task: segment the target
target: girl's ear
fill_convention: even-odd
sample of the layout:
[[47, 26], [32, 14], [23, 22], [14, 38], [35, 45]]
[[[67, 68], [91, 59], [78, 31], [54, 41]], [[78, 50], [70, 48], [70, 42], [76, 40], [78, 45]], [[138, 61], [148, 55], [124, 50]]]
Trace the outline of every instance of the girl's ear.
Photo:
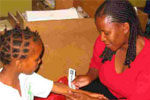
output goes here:
[[17, 68], [20, 69], [22, 68], [22, 64], [23, 64], [21, 60], [16, 60], [15, 63]]
[[129, 23], [126, 22], [123, 24], [124, 34], [128, 34], [130, 30], [130, 26]]

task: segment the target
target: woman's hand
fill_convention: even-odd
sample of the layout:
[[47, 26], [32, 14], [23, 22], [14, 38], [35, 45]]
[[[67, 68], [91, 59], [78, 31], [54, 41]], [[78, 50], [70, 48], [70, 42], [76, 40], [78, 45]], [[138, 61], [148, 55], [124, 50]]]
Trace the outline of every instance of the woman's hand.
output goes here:
[[94, 68], [89, 68], [89, 70], [87, 74], [85, 75], [80, 75], [76, 76], [75, 80], [72, 82], [73, 86], [74, 84], [77, 89], [85, 86], [89, 84], [98, 77], [98, 70]]
[[97, 98], [106, 98], [103, 94], [95, 93], [88, 92], [87, 94], [92, 97]]
[[88, 75], [78, 75], [80, 76], [76, 76], [75, 80], [71, 83], [74, 85], [75, 85], [76, 89], [78, 89], [87, 85], [90, 83], [91, 83], [91, 81]]
[[73, 92], [69, 92], [71, 93], [67, 96], [69, 98], [66, 100], [107, 100], [109, 99], [103, 96], [93, 97], [92, 97], [88, 95], [83, 93], [75, 92], [71, 91]]
[[103, 94], [95, 93], [91, 92], [78, 89], [73, 90], [75, 89], [71, 90], [72, 93], [80, 93], [85, 94], [91, 97], [96, 98], [106, 98]]

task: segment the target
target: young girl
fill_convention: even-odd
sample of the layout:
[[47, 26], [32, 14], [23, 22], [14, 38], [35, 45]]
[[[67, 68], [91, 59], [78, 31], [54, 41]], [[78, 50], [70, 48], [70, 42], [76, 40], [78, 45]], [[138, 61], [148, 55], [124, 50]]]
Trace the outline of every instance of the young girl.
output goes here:
[[33, 72], [38, 68], [38, 66], [41, 62], [41, 60], [44, 48], [42, 41], [40, 37], [37, 32], [33, 32], [29, 30], [29, 28], [24, 29], [26, 30], [22, 30], [19, 28], [15, 28], [15, 29], [8, 31], [7, 31], [2, 35], [0, 37], [0, 59], [3, 64], [3, 66], [0, 70], [0, 100], [33, 100], [34, 95], [35, 96], [42, 97], [47, 97], [51, 91], [55, 93], [66, 95], [72, 90], [67, 86], [63, 84], [57, 83], [50, 80], [46, 79], [39, 75]]

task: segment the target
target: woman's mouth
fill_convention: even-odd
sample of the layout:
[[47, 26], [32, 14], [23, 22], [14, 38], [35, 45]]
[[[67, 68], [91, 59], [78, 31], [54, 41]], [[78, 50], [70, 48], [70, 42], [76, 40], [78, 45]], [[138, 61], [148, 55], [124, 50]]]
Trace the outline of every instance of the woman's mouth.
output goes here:
[[110, 48], [111, 46], [111, 44], [106, 44], [105, 43], [106, 47]]

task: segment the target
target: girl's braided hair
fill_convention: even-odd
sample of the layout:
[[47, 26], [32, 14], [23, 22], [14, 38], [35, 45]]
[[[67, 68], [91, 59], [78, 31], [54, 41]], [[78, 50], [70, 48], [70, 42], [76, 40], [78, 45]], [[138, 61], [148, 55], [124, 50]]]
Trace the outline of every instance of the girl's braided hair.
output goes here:
[[[98, 8], [95, 14], [95, 21], [96, 19], [96, 18], [104, 15], [109, 16], [113, 17], [112, 18], [112, 22], [117, 22], [122, 23], [126, 22], [129, 23], [130, 29], [130, 34], [128, 43], [128, 47], [126, 57], [124, 64], [129, 66], [130, 68], [130, 64], [132, 60], [133, 62], [136, 57], [136, 41], [137, 35], [141, 35], [142, 36], [147, 37], [147, 36], [143, 34], [137, 14], [134, 8], [131, 3], [127, 0], [106, 0], [102, 5]], [[115, 55], [115, 52], [110, 49], [106, 47], [103, 52], [100, 56], [102, 59], [103, 57], [102, 63], [103, 63], [108, 60], [111, 60], [114, 53]], [[121, 32], [120, 34], [122, 34]]]
[[37, 32], [32, 32], [28, 27], [25, 29], [21, 29], [18, 27], [14, 28], [16, 29], [8, 30], [7, 32], [7, 29], [3, 35], [1, 33], [0, 38], [0, 60], [4, 65], [9, 64], [10, 64], [12, 59], [14, 58], [19, 59], [24, 59], [28, 56], [29, 48], [29, 46], [32, 39], [33, 42], [40, 41], [41, 41], [41, 39]]

